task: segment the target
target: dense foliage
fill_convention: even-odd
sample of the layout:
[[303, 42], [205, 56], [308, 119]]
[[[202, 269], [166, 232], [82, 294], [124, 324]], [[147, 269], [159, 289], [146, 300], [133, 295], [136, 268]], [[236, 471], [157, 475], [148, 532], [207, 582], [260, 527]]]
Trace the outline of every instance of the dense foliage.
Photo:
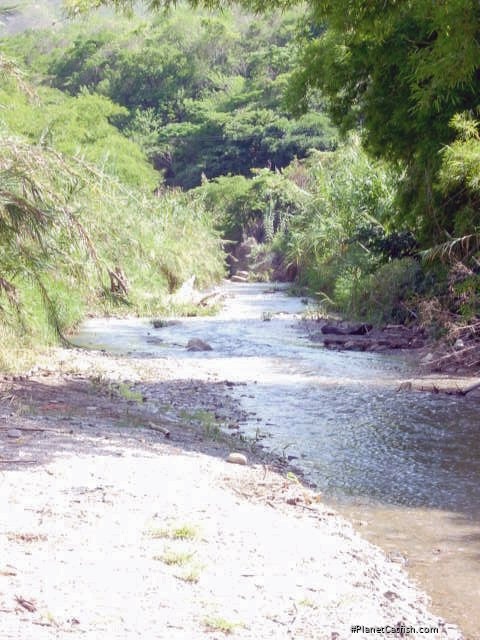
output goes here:
[[122, 136], [108, 121], [108, 114], [119, 109], [104, 97], [85, 95], [72, 98], [51, 90], [25, 95], [23, 88], [16, 88], [15, 74], [2, 82], [0, 90], [0, 295], [0, 366], [11, 365], [22, 356], [11, 349], [25, 350], [33, 343], [48, 343], [63, 337], [87, 312], [95, 309], [151, 313], [159, 310], [168, 311], [170, 293], [194, 273], [200, 285], [210, 284], [222, 276], [224, 268], [223, 254], [211, 217], [200, 204], [183, 194], [166, 192], [160, 198], [152, 192], [158, 178], [137, 145]]
[[147, 23], [139, 19], [105, 19], [69, 27], [56, 33], [30, 32], [9, 42], [10, 51], [37, 71], [41, 69], [51, 85], [74, 96], [79, 96], [87, 92], [106, 97], [126, 110], [110, 114], [110, 119], [120, 130], [139, 143], [147, 152], [155, 168], [163, 172], [167, 184], [188, 188], [200, 184], [203, 174], [210, 178], [231, 173], [248, 176], [252, 167], [282, 168], [295, 157], [304, 157], [311, 148], [331, 148], [336, 134], [324, 114], [312, 110], [298, 119], [293, 119], [284, 104], [283, 95], [296, 55], [297, 13], [280, 16], [273, 14], [261, 20], [245, 15], [228, 12], [216, 15], [180, 10]]
[[[250, 235], [273, 250], [297, 277], [339, 310], [380, 320], [408, 321], [419, 316], [419, 301], [426, 296], [469, 319], [479, 311], [480, 188], [479, 79], [480, 7], [472, 0], [381, 2], [315, 0], [306, 7], [293, 0], [192, 1], [198, 12], [184, 6], [166, 13], [156, 11], [176, 4], [167, 0], [147, 0], [142, 4], [154, 13], [126, 17], [108, 12], [42, 32], [28, 31], [4, 41], [3, 48], [37, 78], [39, 106], [21, 92], [2, 91], [4, 126], [32, 144], [48, 145], [131, 189], [139, 189], [149, 203], [153, 188], [167, 201], [200, 213], [192, 215], [211, 239], [213, 224], [229, 246]], [[130, 0], [67, 0], [72, 16], [97, 7], [133, 8]], [[193, 191], [165, 195], [165, 185]], [[0, 68], [12, 73], [4, 56]], [[223, 6], [223, 12], [204, 10]], [[239, 11], [238, 5], [258, 15]]]

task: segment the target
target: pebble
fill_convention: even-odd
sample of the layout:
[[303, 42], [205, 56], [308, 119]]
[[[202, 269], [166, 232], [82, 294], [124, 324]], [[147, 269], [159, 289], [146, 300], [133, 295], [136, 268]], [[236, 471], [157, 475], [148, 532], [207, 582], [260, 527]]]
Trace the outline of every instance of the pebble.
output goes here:
[[22, 437], [22, 433], [20, 430], [16, 429], [11, 429], [7, 431], [7, 436], [10, 438], [18, 438]]
[[247, 465], [247, 458], [244, 454], [238, 453], [230, 453], [227, 458], [226, 461], [230, 463], [242, 465]]

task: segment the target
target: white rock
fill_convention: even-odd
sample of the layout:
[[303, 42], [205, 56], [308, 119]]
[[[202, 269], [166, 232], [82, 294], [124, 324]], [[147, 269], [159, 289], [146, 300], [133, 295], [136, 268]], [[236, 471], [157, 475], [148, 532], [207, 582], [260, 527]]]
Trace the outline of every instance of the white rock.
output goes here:
[[18, 438], [22, 437], [22, 433], [20, 430], [16, 429], [11, 429], [7, 431], [7, 436], [10, 438]]
[[226, 461], [230, 463], [242, 465], [247, 465], [247, 458], [244, 454], [238, 453], [230, 453], [227, 458]]
[[434, 358], [434, 354], [432, 353], [428, 353], [422, 358], [421, 363], [426, 364], [431, 362]]

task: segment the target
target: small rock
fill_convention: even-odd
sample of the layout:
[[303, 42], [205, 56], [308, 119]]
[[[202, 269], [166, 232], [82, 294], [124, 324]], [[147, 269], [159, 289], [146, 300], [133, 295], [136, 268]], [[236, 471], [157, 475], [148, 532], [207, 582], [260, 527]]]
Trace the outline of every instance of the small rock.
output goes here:
[[208, 351], [212, 350], [212, 347], [206, 342], [202, 340], [197, 338], [193, 338], [188, 341], [187, 346], [187, 350], [190, 351]]
[[7, 431], [7, 436], [10, 438], [18, 438], [22, 437], [22, 433], [20, 430], [16, 429], [11, 429]]
[[431, 362], [434, 358], [434, 354], [432, 353], [428, 353], [422, 358], [421, 363], [422, 364], [426, 364]]
[[168, 327], [179, 324], [181, 323], [177, 320], [157, 319], [153, 319], [151, 322], [154, 328], [156, 329]]
[[238, 453], [230, 453], [227, 458], [226, 461], [230, 463], [242, 465], [247, 465], [247, 458], [244, 454]]
[[456, 350], [460, 350], [464, 348], [465, 346], [465, 345], [462, 339], [460, 339], [460, 338], [456, 340], [454, 344], [454, 349]]
[[234, 282], [240, 283], [244, 283], [248, 282], [248, 279], [244, 277], [236, 275], [234, 275], [231, 277], [231, 281]]

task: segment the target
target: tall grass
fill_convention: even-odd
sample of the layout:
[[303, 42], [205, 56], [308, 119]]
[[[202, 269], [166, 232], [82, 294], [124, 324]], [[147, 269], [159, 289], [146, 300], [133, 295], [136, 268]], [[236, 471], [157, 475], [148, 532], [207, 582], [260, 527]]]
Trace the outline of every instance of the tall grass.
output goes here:
[[[82, 319], [86, 311], [146, 314], [168, 309], [169, 293], [191, 275], [195, 275], [200, 286], [212, 283], [223, 275], [223, 252], [209, 215], [200, 203], [191, 201], [185, 194], [167, 192], [158, 197], [146, 190], [125, 185], [81, 159], [66, 156], [44, 146], [33, 145], [4, 131], [0, 135], [0, 366], [6, 367], [34, 345], [54, 344]], [[125, 276], [125, 290], [112, 293], [110, 276], [115, 270]]]

